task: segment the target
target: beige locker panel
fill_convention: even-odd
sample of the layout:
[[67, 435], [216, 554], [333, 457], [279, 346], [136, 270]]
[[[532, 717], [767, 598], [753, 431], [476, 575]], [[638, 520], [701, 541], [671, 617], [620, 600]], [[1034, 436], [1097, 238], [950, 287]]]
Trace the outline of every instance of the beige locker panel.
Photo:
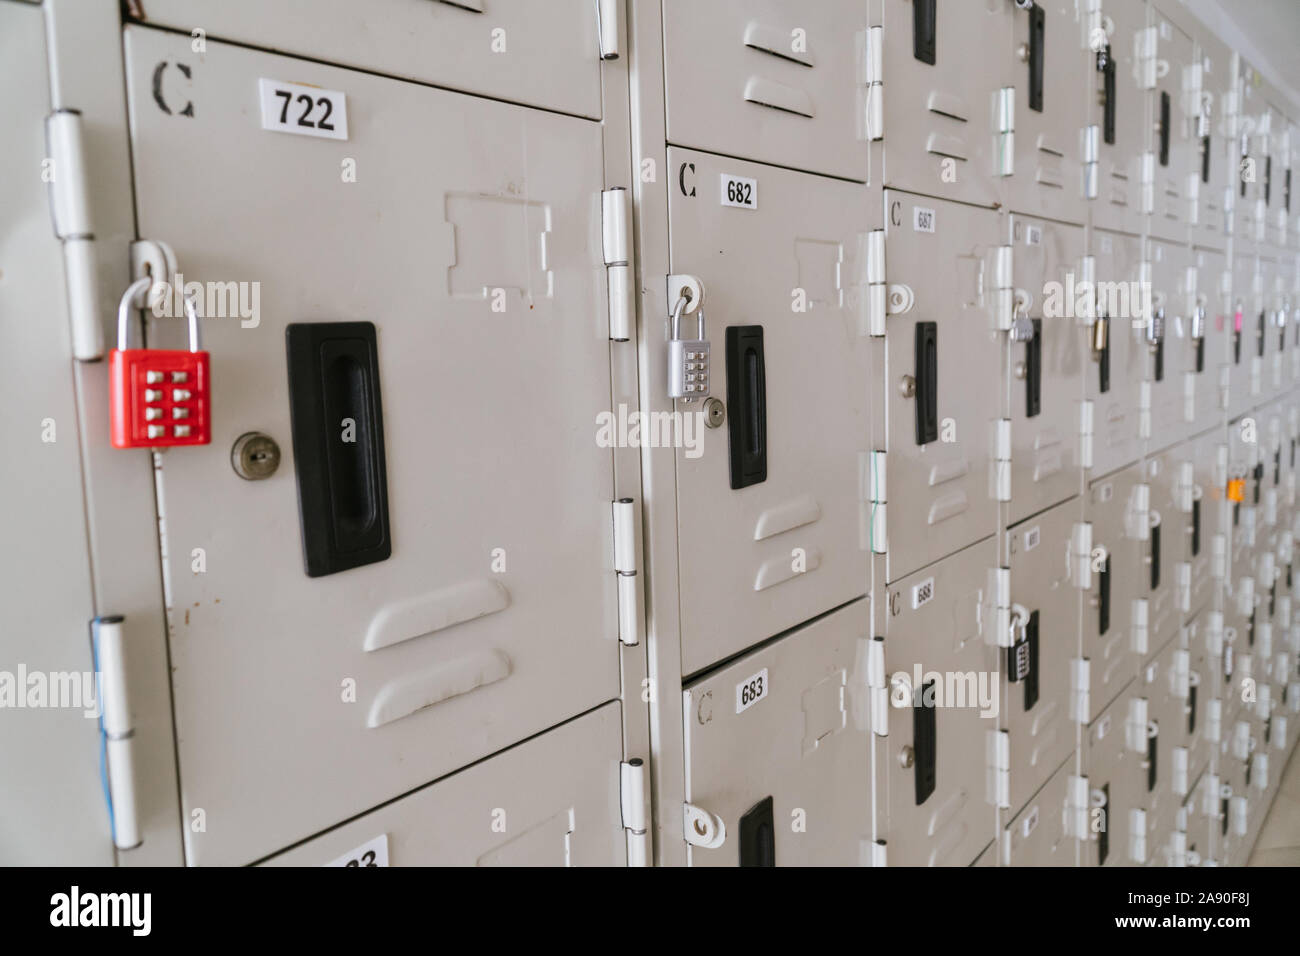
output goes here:
[[1235, 181], [1233, 237], [1236, 256], [1256, 254], [1265, 240], [1266, 210], [1263, 193], [1269, 114], [1261, 75], [1239, 54], [1234, 54], [1234, 77], [1238, 99], [1237, 146], [1235, 150], [1237, 170]]
[[1091, 363], [1084, 373], [1087, 399], [1093, 402], [1093, 451], [1092, 476], [1104, 475], [1138, 459], [1140, 451], [1140, 441], [1145, 424], [1141, 401], [1147, 351], [1146, 337], [1146, 300], [1141, 287], [1141, 240], [1135, 236], [1096, 230], [1091, 240], [1097, 282], [1095, 312], [1107, 322], [1105, 349], [1097, 350], [1093, 325], [1082, 326], [1081, 333], [1090, 343]]
[[879, 140], [880, 182], [889, 187], [989, 206], [1000, 202], [1002, 170], [1014, 160], [1015, 136], [1001, 135], [1002, 119], [1018, 115], [1024, 106], [1005, 108], [1014, 75], [1024, 68], [1012, 56], [1010, 44], [1014, 6], [1006, 2], [934, 3], [936, 14], [928, 29], [911, 0], [883, 0], [881, 27], [883, 101], [881, 129], [872, 131], [873, 140]]
[[1290, 161], [1290, 122], [1283, 106], [1284, 100], [1275, 88], [1268, 85], [1265, 89], [1266, 107], [1265, 133], [1261, 137], [1263, 164], [1260, 182], [1263, 226], [1260, 241], [1272, 249], [1285, 246], [1288, 234], [1288, 215], [1285, 206], [1286, 170]]
[[1195, 374], [1193, 402], [1197, 429], [1201, 429], [1212, 420], [1218, 420], [1229, 399], [1233, 361], [1234, 320], [1233, 275], [1223, 254], [1213, 249], [1191, 249], [1186, 291], [1185, 313], [1204, 336], [1202, 346], [1193, 335], [1189, 337], [1192, 370]]
[[[1088, 116], [1088, 103], [1095, 57], [1089, 47], [1087, 13], [1077, 0], [1045, 0], [1028, 9], [1016, 9], [1012, 15], [1011, 79], [1015, 94], [1014, 173], [1006, 179], [1006, 204], [1011, 210], [1082, 224], [1087, 214], [1083, 160]], [[1034, 80], [1035, 67], [1040, 62], [1040, 79]]]
[[[1201, 112], [1196, 51], [1193, 37], [1160, 11], [1168, 3], [1176, 13], [1178, 4], [1163, 0], [1159, 6], [1152, 5], [1151, 17], [1155, 38], [1156, 77], [1151, 103], [1153, 121], [1148, 147], [1153, 155], [1153, 190], [1150, 223], [1150, 234], [1172, 242], [1186, 242], [1199, 188], [1190, 181], [1199, 174], [1200, 144], [1197, 135], [1197, 119]], [[1169, 118], [1167, 132], [1163, 126], [1166, 110]]]
[[[869, 341], [859, 324], [863, 262], [857, 241], [868, 211], [861, 186], [675, 148], [669, 149], [670, 168], [693, 167], [697, 183], [717, 183], [723, 173], [757, 181], [758, 209], [727, 207], [701, 185], [697, 197], [673, 191], [670, 209], [672, 271], [698, 276], [704, 286], [705, 334], [712, 343], [712, 394], [728, 405], [726, 424], [716, 429], [702, 427], [700, 403], [678, 401], [676, 410], [695, 419], [699, 444], [676, 452], [683, 670], [687, 675], [863, 594], [867, 590], [869, 550], [860, 464], [869, 450]], [[762, 337], [751, 366], [742, 335]], [[695, 337], [696, 316], [686, 315], [681, 334]], [[766, 469], [761, 475], [748, 464], [760, 456]], [[729, 360], [728, 336], [740, 343]]]
[[1264, 352], [1267, 346], [1265, 335], [1267, 320], [1265, 313], [1264, 279], [1259, 258], [1238, 248], [1233, 258], [1233, 297], [1232, 334], [1230, 344], [1230, 370], [1229, 415], [1235, 417], [1264, 401]]
[[1213, 429], [1187, 441], [1176, 450], [1173, 460], [1174, 473], [1169, 482], [1173, 498], [1168, 524], [1162, 534], [1174, 539], [1178, 563], [1187, 565], [1188, 571], [1175, 571], [1175, 585], [1182, 587], [1182, 576], [1186, 575], [1188, 593], [1184, 618], [1189, 618], [1203, 608], [1221, 609], [1213, 606], [1218, 596], [1218, 588], [1224, 572], [1215, 566], [1216, 536], [1224, 534], [1225, 519], [1230, 518], [1224, 498], [1226, 480], [1220, 484], [1216, 475], [1218, 448], [1226, 447], [1223, 429]]
[[[170, 596], [170, 645], [184, 808], [206, 810], [207, 832], [186, 831], [191, 863], [240, 863], [252, 860], [619, 695], [610, 451], [594, 441], [596, 415], [610, 403], [608, 340], [599, 217], [602, 159], [599, 127], [580, 120], [209, 42], [207, 58], [192, 70], [193, 117], [162, 113], [150, 92], [155, 63], [187, 56], [188, 38], [131, 26], [126, 43], [140, 234], [171, 243], [186, 280], [260, 282], [260, 315], [202, 320], [212, 358], [214, 434], [211, 446], [172, 450], [156, 466]], [[382, 413], [392, 557], [336, 574], [308, 578], [304, 571], [284, 343], [288, 323], [374, 322]], [[352, 138], [345, 143], [264, 131], [257, 126], [257, 78], [288, 76], [347, 94]], [[283, 464], [268, 481], [244, 481], [229, 465], [235, 438], [255, 429], [278, 441]], [[157, 319], [152, 342], [180, 342], [178, 323]], [[358, 180], [340, 183], [340, 163], [355, 158]], [[343, 517], [375, 505], [341, 497]], [[457, 130], [454, 150], [440, 131]]]
[[1091, 525], [1092, 564], [1091, 587], [1084, 595], [1082, 622], [1082, 654], [1087, 661], [1089, 720], [1099, 714], [1134, 675], [1141, 659], [1148, 587], [1146, 558], [1150, 550], [1150, 510], [1142, 507], [1144, 496], [1150, 492], [1139, 464], [1092, 483], [1088, 491], [1085, 514]]
[[5, 149], [0, 154], [0, 205], [4, 210], [4, 227], [0, 232], [0, 312], [6, 316], [4, 349], [0, 353], [7, 407], [0, 425], [10, 466], [0, 471], [0, 522], [11, 545], [0, 568], [8, 597], [0, 610], [0, 665], [6, 701], [0, 716], [0, 761], [9, 769], [0, 797], [0, 861], [7, 865], [111, 866], [114, 860], [109, 817], [100, 781], [100, 736], [96, 710], [98, 696], [88, 623], [95, 614], [88, 560], [70, 340], [61, 250], [51, 231], [49, 200], [39, 172], [46, 156], [44, 119], [50, 110], [44, 21], [38, 7], [0, 2], [0, 126], [7, 131]]
[[1081, 612], [1081, 593], [1071, 578], [1071, 543], [1073, 530], [1081, 518], [1081, 503], [1076, 498], [1007, 530], [1010, 564], [1012, 617], [1025, 621], [1024, 639], [1028, 641], [1029, 672], [1022, 680], [1010, 681], [1012, 662], [1004, 656], [1002, 670], [1005, 676], [1000, 724], [1010, 735], [1010, 809], [1019, 810], [1075, 746], [1075, 727], [1070, 714], [1070, 685], [1071, 663], [1078, 653], [1078, 624]]
[[[1106, 29], [1108, 45], [1104, 53], [1095, 59], [1092, 80], [1094, 93], [1090, 124], [1098, 126], [1098, 152], [1097, 195], [1092, 204], [1092, 222], [1097, 227], [1136, 234], [1142, 232], [1147, 219], [1143, 209], [1142, 180], [1143, 155], [1151, 139], [1146, 125], [1151, 91], [1147, 83], [1151, 60], [1142, 55], [1147, 16], [1146, 5], [1125, 0], [1104, 0], [1101, 4], [1102, 23]], [[1107, 109], [1107, 88], [1113, 81], [1114, 105]], [[1111, 70], [1114, 78], [1108, 82], [1107, 75]], [[1106, 122], [1108, 111], [1111, 115], [1111, 123]]]
[[1289, 266], [1275, 250], [1272, 256], [1261, 259], [1260, 265], [1263, 289], [1263, 305], [1266, 318], [1265, 325], [1266, 347], [1264, 389], [1271, 396], [1279, 396], [1293, 387], [1295, 383], [1292, 376], [1294, 344], [1294, 336], [1289, 327], [1287, 303], [1287, 283]]
[[1207, 652], [1206, 629], [1213, 626], [1207, 613], [1202, 613], [1188, 623], [1179, 636], [1178, 643], [1189, 655], [1187, 694], [1182, 703], [1182, 713], [1186, 722], [1185, 745], [1188, 749], [1187, 766], [1187, 779], [1194, 783], [1209, 766], [1212, 753], [1212, 744], [1206, 731], [1206, 699], [1215, 689], [1215, 671]]
[[1192, 239], [1195, 244], [1217, 250], [1225, 249], [1231, 212], [1234, 207], [1233, 189], [1236, 184], [1238, 149], [1234, 118], [1229, 108], [1235, 101], [1231, 51], [1220, 38], [1198, 23], [1195, 35], [1197, 59], [1200, 69], [1200, 113], [1194, 115], [1193, 172], [1192, 181], [1195, 185], [1196, 217], [1192, 225]]
[[1155, 755], [1155, 773], [1145, 766], [1146, 777], [1142, 789], [1148, 796], [1157, 792], [1174, 795], [1178, 804], [1185, 798], [1194, 779], [1191, 774], [1190, 739], [1187, 709], [1190, 695], [1191, 651], [1181, 645], [1180, 636], [1175, 636], [1144, 665], [1137, 692], [1148, 700], [1148, 718], [1156, 733], [1151, 753]]
[[[886, 343], [888, 562], [887, 580], [895, 581], [996, 531], [992, 461], [1000, 399], [993, 386], [1000, 368], [1001, 333], [995, 330], [996, 247], [1002, 234], [996, 213], [960, 204], [888, 191], [885, 195], [888, 284], [906, 286], [910, 307], [889, 316]], [[934, 282], [935, 263], [952, 263], [948, 281]]]
[[1187, 495], [1182, 483], [1188, 476], [1182, 468], [1183, 444], [1164, 452], [1148, 456], [1144, 464], [1146, 482], [1150, 489], [1150, 528], [1148, 540], [1140, 547], [1142, 563], [1139, 573], [1139, 594], [1147, 603], [1146, 635], [1142, 642], [1141, 658], [1146, 661], [1178, 633], [1183, 623], [1185, 610], [1190, 607], [1189, 571], [1182, 568], [1185, 548], [1182, 505], [1186, 503]]
[[[206, 31], [207, 40], [226, 40], [482, 95], [594, 118], [601, 117], [600, 30], [595, 0], [549, 0], [544, 5], [527, 0], [356, 0], [224, 0], [216, 5], [203, 0], [149, 0], [141, 17], [146, 23], [178, 29], [188, 35], [197, 25]], [[187, 48], [173, 51], [174, 61], [201, 72], [207, 55], [193, 53]], [[309, 72], [272, 78], [297, 82]]]
[[1004, 829], [1001, 842], [1004, 865], [1018, 867], [1077, 866], [1079, 852], [1078, 841], [1067, 832], [1068, 799], [1070, 779], [1075, 773], [1075, 760], [1073, 753]]
[[1012, 374], [1010, 412], [1012, 441], [1010, 522], [1014, 523], [1066, 499], [1078, 492], [1078, 453], [1079, 403], [1083, 397], [1083, 376], [1093, 371], [1089, 351], [1078, 329], [1088, 320], [1075, 314], [1084, 246], [1083, 228], [1014, 214], [1009, 217], [1016, 296], [1027, 304], [1022, 314], [1034, 321], [1034, 339], [1011, 345]]
[[1153, 323], [1149, 322], [1142, 333], [1146, 381], [1151, 393], [1151, 420], [1149, 448], [1167, 448], [1190, 436], [1196, 429], [1198, 422], [1210, 419], [1214, 409], [1198, 409], [1196, 401], [1199, 376], [1206, 376], [1204, 357], [1199, 354], [1204, 347], [1204, 322], [1197, 323], [1189, 276], [1191, 257], [1185, 246], [1149, 238], [1146, 249], [1146, 259], [1150, 272]]
[[1130, 727], [1136, 713], [1132, 703], [1136, 696], [1134, 684], [1129, 684], [1097, 718], [1084, 728], [1083, 767], [1089, 790], [1088, 841], [1083, 850], [1083, 864], [1094, 866], [1131, 866], [1132, 811], [1138, 807], [1139, 788], [1144, 785], [1145, 727]]
[[972, 863], [993, 834], [995, 815], [987, 785], [986, 740], [998, 730], [1003, 709], [1021, 705], [1018, 697], [1004, 697], [999, 675], [999, 652], [992, 642], [989, 576], [998, 556], [992, 540], [971, 546], [890, 586], [885, 641], [885, 668], [889, 690], [888, 736], [884, 738], [888, 782], [876, 781], [885, 809], [889, 862], [892, 866], [964, 866]]
[[792, 866], [825, 865], [852, 866], [869, 864], [871, 845], [871, 748], [866, 667], [869, 643], [867, 607], [860, 601], [810, 623], [688, 685], [683, 692], [686, 762], [686, 798], [689, 804], [721, 820], [726, 837], [715, 847], [690, 846], [689, 859], [693, 866]]
[[[866, 6], [853, 0], [832, 0], [796, 9], [775, 0], [718, 0], [704, 4], [685, 0], [663, 2], [665, 87], [667, 138], [673, 144], [861, 181], [868, 179], [865, 109]], [[719, 192], [718, 177], [700, 178], [699, 194], [710, 203]]]
[[378, 842], [390, 866], [623, 866], [626, 862], [626, 833], [621, 823], [619, 785], [622, 750], [620, 704], [613, 702], [450, 776], [433, 783], [265, 861], [270, 866], [378, 865]]

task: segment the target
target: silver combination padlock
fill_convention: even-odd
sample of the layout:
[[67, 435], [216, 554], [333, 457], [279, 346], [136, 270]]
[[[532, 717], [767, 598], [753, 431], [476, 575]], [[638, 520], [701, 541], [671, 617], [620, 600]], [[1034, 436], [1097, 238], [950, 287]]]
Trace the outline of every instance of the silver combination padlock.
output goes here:
[[679, 398], [687, 402], [705, 398], [709, 393], [710, 361], [710, 343], [705, 337], [705, 321], [702, 306], [697, 310], [697, 339], [684, 341], [680, 336], [680, 325], [681, 315], [687, 304], [685, 297], [679, 298], [673, 312], [668, 358], [668, 382], [670, 398]]

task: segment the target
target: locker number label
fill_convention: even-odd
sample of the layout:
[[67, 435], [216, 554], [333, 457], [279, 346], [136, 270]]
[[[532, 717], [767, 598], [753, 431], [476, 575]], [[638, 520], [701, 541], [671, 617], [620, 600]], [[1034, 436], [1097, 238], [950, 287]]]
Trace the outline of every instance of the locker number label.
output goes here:
[[757, 210], [757, 181], [754, 179], [739, 177], [724, 173], [721, 176], [721, 205], [753, 210]]
[[768, 669], [765, 668], [736, 685], [736, 713], [740, 714], [767, 696], [769, 692]]
[[1026, 552], [1035, 549], [1039, 544], [1041, 535], [1040, 526], [1035, 526], [1024, 532], [1023, 537], [1024, 549]]
[[914, 610], [919, 608], [933, 599], [935, 595], [935, 579], [931, 577], [912, 587], [912, 607]]
[[348, 139], [345, 93], [316, 87], [261, 78], [259, 82], [262, 128], [273, 131], [341, 140]]
[[922, 207], [913, 207], [913, 221], [914, 231], [931, 233], [935, 233], [935, 219], [936, 213], [934, 209]]
[[389, 867], [388, 854], [388, 841], [387, 834], [382, 834], [331, 862], [325, 865], [329, 867]]

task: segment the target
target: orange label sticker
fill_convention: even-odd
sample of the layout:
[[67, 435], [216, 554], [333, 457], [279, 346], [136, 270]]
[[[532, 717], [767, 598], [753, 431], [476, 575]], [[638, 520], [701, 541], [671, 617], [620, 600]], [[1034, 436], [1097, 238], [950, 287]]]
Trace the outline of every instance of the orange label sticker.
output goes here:
[[1228, 483], [1226, 492], [1228, 500], [1235, 502], [1243, 502], [1245, 495], [1245, 479], [1231, 479]]

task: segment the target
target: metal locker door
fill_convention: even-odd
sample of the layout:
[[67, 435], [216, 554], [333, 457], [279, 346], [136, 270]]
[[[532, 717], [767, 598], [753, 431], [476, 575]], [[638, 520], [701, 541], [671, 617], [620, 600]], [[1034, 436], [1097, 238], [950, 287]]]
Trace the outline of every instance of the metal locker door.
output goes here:
[[1196, 401], [1197, 367], [1204, 368], [1204, 356], [1198, 364], [1199, 340], [1193, 327], [1195, 312], [1190, 308], [1189, 279], [1190, 254], [1184, 246], [1149, 239], [1144, 267], [1152, 287], [1152, 314], [1142, 331], [1145, 376], [1151, 395], [1151, 432], [1148, 447], [1167, 448], [1189, 436], [1194, 431], [1198, 416]]
[[1104, 348], [1100, 348], [1094, 325], [1085, 326], [1092, 360], [1084, 373], [1087, 399], [1093, 402], [1093, 475], [1104, 475], [1138, 459], [1141, 438], [1150, 417], [1141, 406], [1145, 361], [1146, 298], [1141, 287], [1141, 240], [1135, 236], [1096, 230], [1092, 242], [1096, 280], [1096, 315], [1107, 318]]
[[[619, 695], [610, 451], [593, 440], [599, 410], [609, 408], [610, 380], [600, 221], [602, 135], [594, 123], [209, 42], [209, 58], [192, 69], [193, 116], [163, 113], [150, 92], [155, 63], [188, 59], [188, 38], [131, 26], [126, 43], [140, 233], [172, 244], [187, 280], [260, 282], [258, 315], [202, 320], [213, 363], [214, 444], [160, 455], [156, 470], [164, 527], [174, 693], [184, 808], [206, 810], [207, 832], [186, 831], [191, 863], [245, 863]], [[350, 142], [260, 131], [256, 124], [258, 77], [288, 77], [346, 93], [352, 118]], [[346, 433], [308, 425], [344, 409], [361, 453], [358, 477], [326, 459], [334, 499], [300, 501], [294, 485], [313, 478], [317, 448]], [[255, 429], [278, 442], [284, 464], [266, 481], [245, 481], [231, 467], [231, 445]], [[391, 557], [334, 575], [335, 564], [304, 573], [322, 539], [344, 568], [356, 553], [382, 558], [386, 551], [364, 535], [386, 507], [392, 515]], [[177, 339], [168, 319], [157, 319], [153, 341]], [[288, 388], [286, 361], [302, 362], [303, 380]], [[355, 183], [337, 177], [355, 159]], [[455, 149], [441, 136], [457, 129]]]
[[1014, 6], [1001, 0], [981, 3], [946, 3], [935, 0], [883, 0], [880, 33], [872, 37], [872, 51], [881, 51], [879, 74], [883, 88], [882, 122], [870, 135], [882, 145], [872, 155], [881, 159], [879, 181], [889, 187], [989, 206], [1001, 201], [1001, 178], [1015, 160], [1014, 116], [1026, 107], [1014, 102], [1013, 67], [1010, 44]]
[[[189, 32], [200, 23], [207, 39], [228, 40], [323, 61], [593, 118], [601, 117], [600, 61], [602, 57], [600, 14], [615, 13], [622, 0], [549, 0], [546, 4], [517, 0], [372, 0], [359, 4], [351, 0], [225, 0], [216, 6], [203, 0], [151, 0], [137, 17], [146, 23]], [[186, 58], [176, 61], [201, 70], [205, 57], [185, 49]]]
[[1153, 751], [1157, 762], [1154, 773], [1149, 768], [1143, 793], [1153, 793], [1157, 790], [1174, 795], [1180, 803], [1194, 779], [1191, 775], [1188, 726], [1186, 708], [1190, 695], [1191, 654], [1176, 635], [1161, 648], [1144, 667], [1138, 693], [1148, 699], [1148, 718], [1157, 728]]
[[1138, 789], [1143, 779], [1141, 765], [1146, 753], [1133, 745], [1141, 742], [1130, 732], [1129, 723], [1133, 715], [1132, 701], [1135, 697], [1135, 683], [1130, 683], [1108, 707], [1084, 729], [1083, 769], [1089, 789], [1088, 843], [1083, 849], [1083, 863], [1094, 866], [1125, 866], [1131, 864], [1130, 851], [1132, 812], [1138, 805]]
[[1091, 526], [1091, 586], [1084, 595], [1082, 649], [1086, 665], [1088, 713], [1084, 716], [1091, 721], [1135, 674], [1143, 652], [1146, 584], [1142, 579], [1150, 540], [1149, 509], [1142, 500], [1150, 493], [1139, 464], [1091, 483], [1084, 513]]
[[[699, 277], [704, 287], [705, 335], [714, 342], [712, 395], [726, 407], [724, 427], [706, 429], [700, 403], [677, 402], [677, 411], [690, 418], [697, 446], [677, 450], [677, 475], [683, 670], [687, 675], [865, 593], [869, 575], [860, 463], [870, 449], [868, 412], [869, 346], [859, 319], [862, 306], [859, 238], [867, 215], [865, 191], [844, 182], [672, 148], [669, 165], [699, 185], [697, 196], [674, 189], [669, 205], [672, 269]], [[720, 203], [712, 189], [724, 176], [753, 180], [758, 207], [745, 209]], [[694, 336], [696, 316], [681, 317]]]
[[1007, 206], [1012, 210], [1081, 224], [1086, 221], [1084, 149], [1087, 143], [1088, 103], [1094, 55], [1089, 46], [1087, 17], [1080, 4], [1071, 0], [1046, 0], [1012, 12], [1011, 76], [1015, 102], [1014, 171], [1007, 179]]
[[871, 847], [871, 750], [867, 677], [868, 625], [866, 604], [857, 602], [802, 627], [688, 685], [683, 692], [688, 812], [721, 821], [725, 835], [720, 845], [691, 845], [688, 858], [692, 866], [747, 866], [868, 865]]
[[1232, 331], [1229, 344], [1231, 365], [1230, 380], [1229, 416], [1235, 417], [1263, 401], [1264, 375], [1263, 351], [1268, 347], [1264, 335], [1267, 319], [1264, 309], [1263, 276], [1260, 270], [1260, 261], [1256, 256], [1238, 250], [1233, 257], [1233, 294]]
[[1231, 384], [1234, 312], [1231, 271], [1227, 270], [1225, 256], [1216, 250], [1192, 249], [1187, 281], [1188, 300], [1186, 306], [1190, 324], [1189, 347], [1195, 384], [1193, 399], [1197, 431], [1222, 414]]
[[1174, 505], [1170, 531], [1165, 531], [1181, 543], [1174, 545], [1182, 551], [1178, 561], [1187, 565], [1189, 570], [1176, 572], [1176, 586], [1183, 587], [1181, 575], [1186, 574], [1188, 595], [1186, 617], [1196, 614], [1199, 609], [1211, 606], [1217, 594], [1217, 585], [1225, 573], [1226, 555], [1216, 558], [1216, 538], [1224, 533], [1224, 488], [1215, 477], [1218, 448], [1223, 444], [1224, 436], [1221, 429], [1212, 429], [1184, 443], [1174, 461], [1174, 467], [1178, 473], [1173, 479]]
[[1206, 732], [1207, 699], [1214, 690], [1212, 664], [1208, 657], [1204, 632], [1208, 624], [1208, 613], [1202, 612], [1189, 622], [1179, 635], [1179, 647], [1188, 652], [1189, 665], [1186, 697], [1182, 701], [1182, 718], [1185, 722], [1185, 738], [1188, 751], [1187, 766], [1188, 779], [1195, 782], [1208, 767], [1212, 751], [1211, 743]]
[[1146, 660], [1177, 634], [1183, 622], [1184, 608], [1190, 603], [1190, 595], [1180, 580], [1184, 549], [1180, 505], [1187, 503], [1181, 487], [1180, 449], [1171, 449], [1166, 452], [1148, 457], [1144, 464], [1150, 504], [1150, 528], [1148, 540], [1139, 544], [1142, 563], [1138, 569], [1140, 598], [1147, 600], [1145, 652], [1141, 656]]
[[[918, 198], [890, 191], [885, 194], [886, 267], [889, 285], [899, 287], [903, 302], [887, 320], [886, 356], [888, 553], [887, 581], [897, 580], [996, 531], [996, 509], [990, 506], [997, 490], [993, 466], [1000, 398], [995, 387], [1000, 370], [1001, 335], [995, 329], [997, 268], [998, 220], [997, 213], [947, 201]], [[952, 263], [952, 274], [942, 284], [934, 281], [935, 263]]]
[[1072, 811], [1067, 802], [1071, 779], [1075, 772], [1074, 753], [1055, 771], [1044, 786], [1004, 829], [1002, 840], [1003, 864], [1014, 867], [1077, 866], [1079, 850], [1076, 839], [1067, 832], [1067, 815]]
[[1025, 342], [1011, 344], [1012, 382], [1010, 413], [1012, 442], [1010, 523], [1016, 523], [1077, 493], [1079, 403], [1083, 397], [1083, 376], [1093, 370], [1078, 329], [1086, 319], [1076, 315], [1076, 283], [1082, 279], [1083, 228], [1013, 214], [1009, 219], [1016, 296], [1028, 304], [1023, 314], [1033, 321], [1033, 337]]
[[1279, 328], [1280, 292], [1278, 285], [1278, 264], [1271, 254], [1260, 256], [1258, 260], [1258, 281], [1260, 288], [1260, 310], [1257, 320], [1259, 337], [1264, 347], [1259, 350], [1261, 361], [1261, 377], [1259, 402], [1268, 402], [1281, 391], [1283, 386], [1282, 370], [1285, 346], [1284, 327]]
[[[860, 181], [869, 179], [866, 134], [867, 78], [864, 73], [867, 37], [866, 7], [853, 0], [832, 0], [795, 9], [774, 0], [715, 0], [707, 5], [686, 0], [665, 0], [663, 7], [665, 88], [667, 139], [674, 144]], [[709, 200], [718, 188], [717, 180], [700, 179], [702, 195]]]
[[1155, 39], [1156, 78], [1151, 102], [1153, 122], [1148, 147], [1153, 158], [1150, 162], [1153, 175], [1153, 200], [1150, 219], [1150, 234], [1175, 243], [1185, 242], [1196, 198], [1190, 181], [1195, 171], [1199, 143], [1196, 139], [1196, 119], [1201, 109], [1194, 42], [1192, 36], [1153, 6], [1151, 14]]
[[[64, 274], [59, 243], [51, 231], [50, 200], [39, 174], [47, 157], [45, 121], [50, 109], [45, 24], [39, 6], [0, 2], [0, 126], [7, 130], [6, 147], [0, 154], [0, 201], [6, 223], [0, 239], [0, 313], [5, 314], [5, 347], [0, 353], [7, 408], [1, 429], [12, 465], [0, 471], [0, 511], [9, 547], [1, 569], [8, 597], [0, 608], [0, 653], [7, 698], [0, 721], [0, 761], [11, 769], [0, 797], [0, 816], [11, 822], [0, 831], [0, 858], [6, 865], [113, 865], [112, 831], [100, 781], [99, 687], [90, 644], [89, 620], [96, 615], [87, 550], [76, 396], [73, 385]], [[46, 557], [58, 556], [57, 574], [22, 545], [39, 541]]]
[[623, 866], [626, 862], [626, 836], [620, 814], [621, 719], [619, 702], [613, 702], [450, 776], [440, 780], [264, 861], [268, 866]]
[[1238, 108], [1236, 163], [1237, 169], [1234, 184], [1234, 247], [1237, 256], [1255, 254], [1261, 241], [1260, 231], [1263, 227], [1263, 184], [1265, 144], [1261, 135], [1268, 118], [1267, 106], [1261, 87], [1262, 79], [1256, 70], [1240, 55], [1234, 53], [1234, 74]]
[[1144, 48], [1147, 13], [1146, 6], [1124, 0], [1102, 0], [1100, 22], [1106, 33], [1107, 47], [1095, 57], [1092, 84], [1094, 95], [1090, 124], [1097, 127], [1098, 159], [1097, 194], [1092, 206], [1092, 223], [1099, 228], [1138, 234], [1143, 231], [1145, 224], [1142, 189], [1142, 164], [1149, 139], [1146, 128], [1147, 107], [1156, 63]]
[[986, 753], [989, 737], [997, 737], [1001, 708], [1021, 703], [1001, 698], [999, 652], [994, 643], [990, 576], [998, 560], [993, 541], [973, 545], [890, 586], [884, 650], [889, 697], [888, 734], [882, 737], [888, 785], [880, 795], [886, 802], [889, 864], [908, 866], [965, 866], [973, 861], [992, 835], [993, 805], [986, 781], [991, 772]]
[[1000, 726], [1009, 732], [1010, 810], [1019, 810], [1075, 746], [1075, 728], [1070, 715], [1071, 663], [1077, 656], [1081, 592], [1073, 583], [1071, 546], [1074, 529], [1080, 519], [1081, 503], [1076, 498], [1007, 530], [1010, 565], [1010, 615], [1022, 623], [1016, 642], [1024, 639], [1028, 666], [1024, 674], [1013, 680], [1019, 647], [1007, 649], [1001, 669], [1004, 675]]
[[1195, 31], [1197, 63], [1200, 68], [1200, 91], [1201, 109], [1194, 122], [1193, 163], [1192, 181], [1196, 184], [1197, 212], [1192, 232], [1193, 244], [1219, 250], [1225, 249], [1230, 212], [1234, 206], [1232, 191], [1236, 182], [1237, 156], [1235, 117], [1232, 108], [1236, 100], [1231, 67], [1231, 52], [1228, 46], [1198, 22]]

